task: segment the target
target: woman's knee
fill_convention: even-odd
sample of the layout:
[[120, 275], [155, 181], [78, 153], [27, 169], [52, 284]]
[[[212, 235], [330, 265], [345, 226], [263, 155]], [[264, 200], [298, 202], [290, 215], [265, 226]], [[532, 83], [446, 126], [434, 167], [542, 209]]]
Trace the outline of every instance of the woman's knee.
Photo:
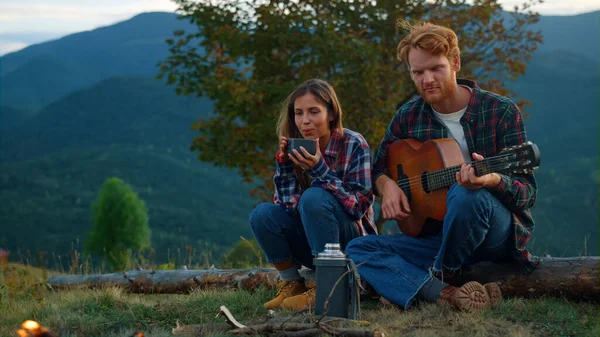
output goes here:
[[278, 205], [271, 203], [266, 202], [260, 204], [256, 207], [253, 210], [250, 214], [249, 219], [252, 230], [256, 230], [265, 227], [267, 220], [271, 218], [274, 207], [279, 207]]
[[299, 201], [299, 211], [302, 213], [310, 212], [322, 209], [325, 205], [331, 195], [328, 191], [322, 188], [318, 187], [310, 187], [303, 192], [301, 197]]

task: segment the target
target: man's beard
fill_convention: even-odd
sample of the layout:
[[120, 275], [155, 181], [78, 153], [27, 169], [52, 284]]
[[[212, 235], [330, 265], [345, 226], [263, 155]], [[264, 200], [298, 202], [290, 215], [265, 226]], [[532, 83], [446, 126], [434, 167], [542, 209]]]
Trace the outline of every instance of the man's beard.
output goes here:
[[445, 83], [443, 83], [439, 86], [440, 91], [433, 94], [427, 93], [423, 88], [419, 87], [417, 88], [420, 95], [428, 104], [433, 105], [438, 103], [446, 99], [451, 96], [457, 85], [455, 81], [450, 80]]

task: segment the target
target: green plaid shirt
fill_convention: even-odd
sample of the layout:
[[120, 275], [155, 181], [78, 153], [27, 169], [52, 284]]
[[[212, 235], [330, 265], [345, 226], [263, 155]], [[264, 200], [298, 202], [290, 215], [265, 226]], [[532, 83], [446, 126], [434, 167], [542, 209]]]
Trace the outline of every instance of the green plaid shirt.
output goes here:
[[[504, 148], [521, 144], [527, 141], [525, 127], [521, 113], [517, 105], [507, 98], [479, 88], [474, 81], [458, 79], [456, 83], [472, 88], [472, 94], [466, 111], [460, 121], [463, 127], [468, 147], [470, 153], [476, 152], [486, 157], [491, 157], [498, 154]], [[536, 202], [537, 186], [533, 173], [508, 175], [500, 174], [502, 179], [498, 186], [490, 190], [512, 213], [512, 219], [514, 226], [515, 248], [512, 255], [522, 264], [526, 272], [530, 272], [539, 262], [539, 258], [531, 254], [525, 248], [534, 228], [534, 223], [530, 209]], [[388, 128], [374, 158], [373, 173], [373, 186], [380, 175], [385, 174], [389, 176], [386, 166], [386, 160], [389, 145], [396, 140], [410, 138], [425, 141], [432, 139], [450, 138], [448, 130], [435, 116], [430, 105], [424, 102], [422, 97], [418, 96], [399, 108]]]

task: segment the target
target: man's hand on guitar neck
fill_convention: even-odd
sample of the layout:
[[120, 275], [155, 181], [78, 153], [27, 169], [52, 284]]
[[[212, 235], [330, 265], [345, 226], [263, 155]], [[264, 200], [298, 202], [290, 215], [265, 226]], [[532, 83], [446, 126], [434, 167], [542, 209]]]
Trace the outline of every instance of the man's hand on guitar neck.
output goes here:
[[408, 200], [405, 194], [399, 186], [391, 179], [385, 175], [381, 175], [376, 182], [376, 188], [382, 196], [382, 214], [385, 220], [390, 220], [394, 219], [397, 220], [405, 220], [410, 214], [410, 208]]
[[[460, 171], [456, 173], [456, 180], [458, 184], [472, 190], [476, 189], [485, 188], [493, 188], [499, 185], [501, 181], [501, 177], [496, 173], [492, 173], [481, 176], [477, 176], [474, 169], [471, 164], [462, 164]], [[472, 158], [477, 161], [485, 159], [482, 155], [476, 153], [472, 153]]]

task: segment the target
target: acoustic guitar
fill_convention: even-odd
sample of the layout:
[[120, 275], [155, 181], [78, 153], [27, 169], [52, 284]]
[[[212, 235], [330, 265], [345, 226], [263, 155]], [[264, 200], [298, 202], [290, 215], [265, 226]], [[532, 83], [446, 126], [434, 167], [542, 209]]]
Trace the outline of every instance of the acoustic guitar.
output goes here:
[[[414, 139], [404, 139], [395, 141], [389, 146], [387, 162], [387, 168], [391, 179], [395, 180], [407, 197], [410, 205], [411, 213], [409, 217], [402, 221], [397, 221], [399, 227], [405, 235], [414, 236], [431, 233], [435, 233], [441, 230], [442, 222], [447, 210], [446, 205], [446, 197], [450, 186], [456, 182], [456, 174], [464, 162], [458, 142], [451, 138], [443, 138], [424, 142]], [[490, 173], [529, 173], [540, 166], [540, 155], [538, 147], [530, 141], [521, 145], [504, 149], [495, 156], [472, 162], [476, 175], [480, 176]]]

